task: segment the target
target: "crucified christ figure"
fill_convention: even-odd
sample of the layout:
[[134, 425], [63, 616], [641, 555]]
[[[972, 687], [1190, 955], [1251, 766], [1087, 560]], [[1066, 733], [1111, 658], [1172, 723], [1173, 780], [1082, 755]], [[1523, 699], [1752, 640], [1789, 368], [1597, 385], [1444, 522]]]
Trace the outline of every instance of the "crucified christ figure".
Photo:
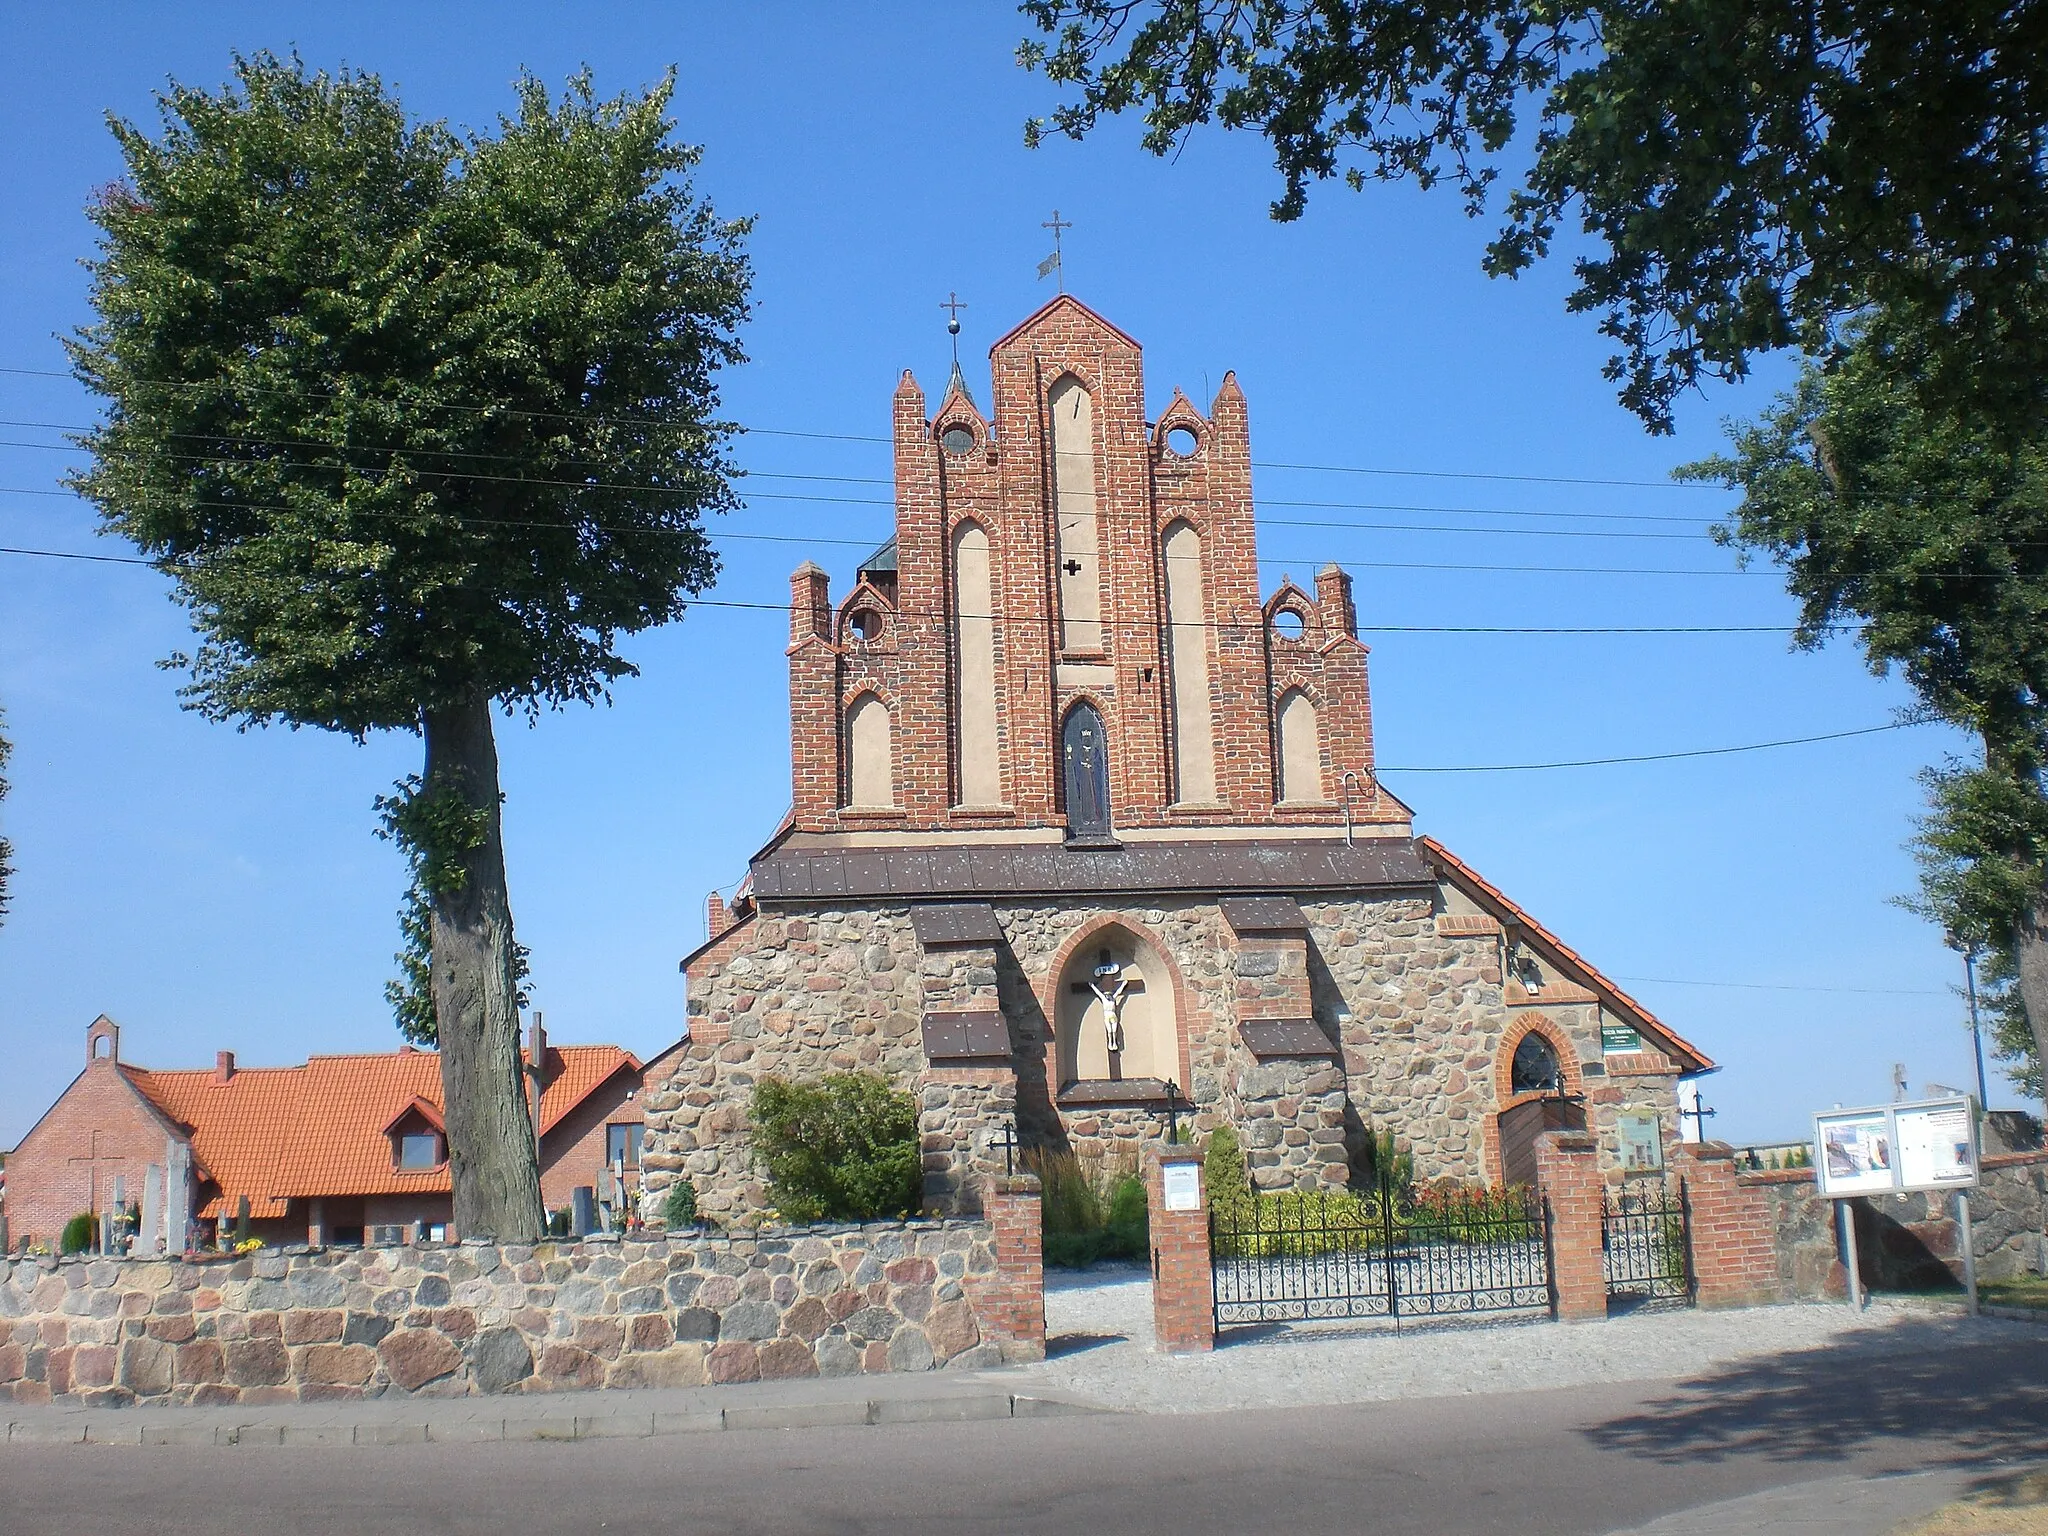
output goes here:
[[1134, 986], [1142, 987], [1142, 980], [1115, 962], [1105, 948], [1100, 954], [1089, 986], [1102, 1004], [1106, 1047], [1111, 1054], [1120, 1054], [1124, 1048], [1121, 1008], [1124, 997]]

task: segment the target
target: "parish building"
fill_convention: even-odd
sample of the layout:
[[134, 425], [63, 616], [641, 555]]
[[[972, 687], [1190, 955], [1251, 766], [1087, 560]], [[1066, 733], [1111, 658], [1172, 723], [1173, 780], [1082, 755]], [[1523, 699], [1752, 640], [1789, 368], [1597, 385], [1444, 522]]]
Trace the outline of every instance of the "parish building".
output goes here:
[[1062, 294], [994, 345], [986, 412], [957, 366], [934, 411], [907, 372], [892, 401], [897, 530], [836, 599], [816, 564], [793, 573], [788, 646], [792, 804], [730, 903], [710, 897], [707, 940], [686, 957], [688, 1040], [646, 1077], [647, 1201], [687, 1176], [708, 1215], [732, 1219], [768, 1201], [746, 1134], [746, 1098], [760, 1077], [874, 1069], [918, 1094], [929, 1206], [960, 1210], [1020, 1146], [1115, 1155], [1175, 1125], [1237, 1127], [1261, 1188], [1337, 1187], [1361, 1176], [1373, 1134], [1389, 1131], [1424, 1179], [1527, 1181], [1541, 1129], [1583, 1125], [1613, 1180], [1655, 1165], [1676, 1127], [1676, 1084], [1714, 1065], [1521, 906], [1413, 824], [1412, 810], [1377, 779], [1368, 666], [1349, 576], [1335, 564], [1267, 591], [1259, 581], [1247, 398], [1230, 374], [1205, 413], [1179, 391], [1148, 415], [1140, 344], [1073, 297]]
[[[315, 1056], [295, 1067], [245, 1067], [224, 1050], [211, 1070], [154, 1070], [122, 1059], [120, 1027], [103, 1015], [88, 1028], [86, 1066], [7, 1158], [4, 1212], [10, 1246], [56, 1241], [72, 1216], [143, 1209], [141, 1251], [234, 1230], [246, 1200], [249, 1232], [271, 1245], [451, 1238], [452, 1199], [439, 1054], [409, 1047], [386, 1053]], [[536, 1023], [524, 1060], [538, 1062], [541, 1181], [550, 1210], [571, 1205], [575, 1187], [599, 1187], [609, 1169], [623, 1168], [630, 1191], [639, 1185], [644, 1064], [616, 1045], [551, 1045]]]

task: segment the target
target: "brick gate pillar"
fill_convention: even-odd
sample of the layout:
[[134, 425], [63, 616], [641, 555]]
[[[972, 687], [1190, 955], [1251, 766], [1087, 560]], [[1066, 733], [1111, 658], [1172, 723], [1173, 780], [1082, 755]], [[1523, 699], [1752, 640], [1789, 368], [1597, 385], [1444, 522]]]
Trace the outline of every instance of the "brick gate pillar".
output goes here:
[[1202, 1352], [1213, 1349], [1215, 1330], [1207, 1193], [1203, 1187], [1202, 1153], [1194, 1147], [1156, 1144], [1147, 1150], [1145, 1171], [1152, 1256], [1156, 1347], [1168, 1353]]
[[996, 1271], [993, 1276], [969, 1276], [967, 1281], [983, 1336], [997, 1344], [1005, 1364], [1043, 1360], [1046, 1335], [1043, 1282], [1041, 1185], [1036, 1175], [993, 1175], [983, 1183], [983, 1216], [993, 1225]]
[[1557, 1319], [1570, 1322], [1606, 1319], [1608, 1313], [1603, 1248], [1604, 1185], [1598, 1165], [1596, 1142], [1588, 1134], [1553, 1130], [1536, 1138], [1537, 1185], [1550, 1214], [1550, 1272]]

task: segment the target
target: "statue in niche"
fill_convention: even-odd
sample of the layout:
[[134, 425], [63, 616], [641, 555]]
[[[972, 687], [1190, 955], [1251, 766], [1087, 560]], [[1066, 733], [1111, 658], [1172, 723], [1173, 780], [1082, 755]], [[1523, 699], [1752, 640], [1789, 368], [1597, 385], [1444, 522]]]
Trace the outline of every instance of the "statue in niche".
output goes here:
[[1099, 950], [1098, 962], [1088, 982], [1072, 984], [1074, 993], [1092, 993], [1102, 1004], [1106, 1048], [1112, 1057], [1120, 1056], [1124, 1048], [1122, 1009], [1126, 994], [1143, 988], [1143, 980], [1134, 970], [1115, 961], [1109, 948]]

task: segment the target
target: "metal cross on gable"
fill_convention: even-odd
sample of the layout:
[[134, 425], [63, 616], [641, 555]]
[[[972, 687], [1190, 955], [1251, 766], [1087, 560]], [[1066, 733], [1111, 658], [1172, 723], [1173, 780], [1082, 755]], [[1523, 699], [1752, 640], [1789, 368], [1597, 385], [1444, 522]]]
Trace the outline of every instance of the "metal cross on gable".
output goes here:
[[1061, 237], [1064, 230], [1073, 227], [1072, 222], [1063, 220], [1056, 208], [1050, 220], [1042, 222], [1041, 226], [1051, 231], [1054, 242], [1054, 252], [1039, 264], [1038, 275], [1041, 280], [1046, 276], [1057, 274], [1060, 292], [1064, 294], [1064, 273]]

